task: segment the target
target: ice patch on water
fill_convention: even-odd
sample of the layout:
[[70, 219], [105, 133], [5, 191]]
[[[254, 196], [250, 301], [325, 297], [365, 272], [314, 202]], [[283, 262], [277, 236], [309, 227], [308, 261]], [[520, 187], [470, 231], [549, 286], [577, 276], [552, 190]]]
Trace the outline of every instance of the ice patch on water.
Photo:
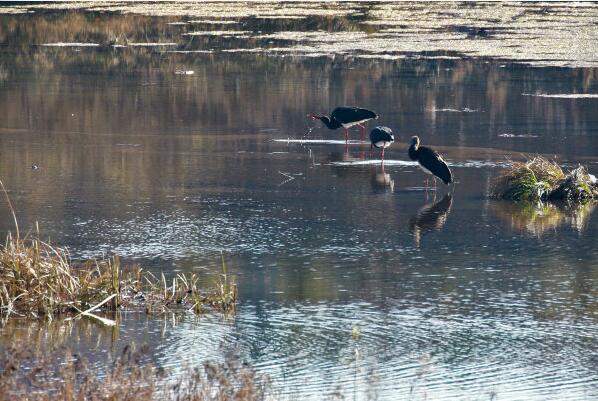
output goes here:
[[247, 35], [253, 32], [249, 31], [235, 31], [215, 30], [213, 31], [197, 31], [184, 33], [183, 35], [188, 36], [228, 36]]
[[193, 75], [194, 73], [194, 71], [192, 70], [175, 70], [174, 74], [175, 73], [177, 75]]
[[451, 162], [447, 161], [447, 164], [451, 167], [471, 168], [475, 168], [494, 167], [492, 168], [501, 167], [506, 167], [510, 166], [510, 163], [504, 162], [492, 161], [470, 160], [464, 160], [466, 161], [455, 162]]
[[[504, 162], [471, 160], [467, 160], [463, 161], [447, 161], [448, 167], [469, 168], [505, 167], [509, 165], [508, 163]], [[380, 159], [372, 159], [370, 160], [339, 161], [330, 163], [329, 165], [344, 166], [375, 165], [380, 164], [381, 163]], [[404, 160], [397, 160], [388, 159], [384, 160], [384, 166], [398, 166], [411, 167], [419, 165], [416, 161]]]
[[221, 52], [226, 53], [239, 53], [243, 52], [248, 53], [253, 53], [262, 52], [263, 50], [264, 49], [257, 47], [259, 48], [241, 48], [229, 49], [225, 49], [221, 50]]
[[164, 53], [173, 53], [186, 54], [199, 53], [210, 54], [215, 52], [212, 50], [168, 50], [163, 52]]
[[598, 94], [591, 94], [587, 93], [583, 94], [575, 94], [573, 93], [569, 94], [563, 93], [565, 94], [546, 94], [538, 93], [534, 94], [526, 93], [522, 93], [523, 96], [543, 97], [546, 98], [598, 98]]
[[41, 44], [41, 46], [54, 47], [94, 47], [101, 46], [97, 43], [91, 43], [71, 42], [57, 42], [53, 43], [47, 43]]
[[140, 42], [136, 43], [128, 43], [128, 46], [141, 47], [149, 47], [172, 46], [176, 46], [177, 44], [178, 43], [170, 42]]
[[499, 134], [498, 137], [507, 138], [536, 138], [540, 137], [539, 135], [529, 134], [518, 134], [502, 133], [504, 134]]
[[[372, 165], [377, 165], [381, 164], [381, 159], [372, 159], [370, 160], [366, 160], [344, 161], [332, 162], [328, 165], [341, 166], [349, 166]], [[419, 165], [418, 163], [413, 161], [401, 160], [396, 160], [388, 159], [384, 161], [384, 166], [408, 166], [410, 167]]]
[[[273, 142], [287, 143], [310, 144], [332, 144], [336, 145], [341, 144], [343, 145], [346, 144], [345, 140], [340, 140], [318, 139], [293, 139], [290, 138], [286, 139], [272, 139]], [[347, 144], [369, 144], [369, 142], [362, 141], [358, 140], [349, 140]]]
[[472, 109], [465, 107], [466, 108], [458, 109], [449, 108], [435, 109], [436, 108], [430, 109], [426, 109], [433, 112], [445, 112], [464, 113], [468, 113], [479, 112], [479, 110], [477, 109]]
[[190, 24], [235, 24], [239, 23], [237, 21], [227, 20], [191, 20], [187, 22]]
[[406, 55], [394, 54], [396, 55], [386, 54], [360, 54], [362, 55], [357, 55], [353, 56], [356, 58], [365, 59], [374, 59], [387, 60], [391, 60], [406, 59], [407, 57]]
[[403, 189], [406, 191], [435, 191], [438, 189], [434, 187], [420, 186], [422, 187], [407, 187]]

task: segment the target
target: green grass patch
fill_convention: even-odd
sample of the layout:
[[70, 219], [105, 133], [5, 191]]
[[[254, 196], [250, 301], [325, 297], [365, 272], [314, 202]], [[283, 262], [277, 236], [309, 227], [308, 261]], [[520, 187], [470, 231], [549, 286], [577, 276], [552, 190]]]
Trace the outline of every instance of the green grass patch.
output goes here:
[[566, 174], [555, 161], [550, 161], [540, 156], [537, 156], [525, 162], [514, 162], [499, 176], [494, 180], [491, 195], [496, 198], [517, 201], [536, 202], [549, 201], [585, 202], [598, 199], [598, 186], [596, 182], [596, 178], [588, 173], [584, 166], [579, 166]]

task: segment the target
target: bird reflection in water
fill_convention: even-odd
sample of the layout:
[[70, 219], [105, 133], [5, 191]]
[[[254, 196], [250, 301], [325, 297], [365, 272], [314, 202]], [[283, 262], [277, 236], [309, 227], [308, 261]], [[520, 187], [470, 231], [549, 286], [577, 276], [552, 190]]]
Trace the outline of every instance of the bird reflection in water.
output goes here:
[[376, 168], [375, 170], [372, 170], [372, 174], [370, 176], [370, 181], [372, 189], [376, 192], [384, 192], [388, 191], [390, 192], [394, 192], [394, 185], [395, 185], [394, 181], [391, 177], [390, 174], [386, 173], [384, 169], [384, 165], [381, 165], [380, 169]]
[[356, 157], [346, 148], [341, 151], [340, 148], [337, 148], [327, 153], [324, 159], [324, 163], [332, 164], [341, 162], [343, 163], [352, 164], [353, 162], [357, 162], [361, 160], [359, 157]]
[[422, 233], [432, 231], [441, 230], [445, 224], [452, 205], [452, 196], [449, 192], [442, 199], [437, 202], [424, 205], [409, 221], [409, 230], [412, 234], [414, 238], [415, 246], [419, 248]]

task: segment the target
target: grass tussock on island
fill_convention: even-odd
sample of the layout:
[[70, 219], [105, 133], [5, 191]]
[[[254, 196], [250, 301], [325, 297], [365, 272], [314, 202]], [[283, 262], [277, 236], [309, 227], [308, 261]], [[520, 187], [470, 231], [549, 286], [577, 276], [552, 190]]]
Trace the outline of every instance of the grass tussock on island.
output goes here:
[[98, 310], [116, 310], [120, 308], [140, 308], [149, 313], [159, 313], [172, 310], [189, 310], [200, 313], [208, 307], [227, 312], [234, 310], [237, 298], [237, 284], [228, 277], [225, 261], [222, 254], [222, 273], [210, 289], [205, 290], [199, 287], [199, 276], [195, 274], [178, 274], [169, 281], [162, 273], [160, 278], [136, 265], [122, 270], [119, 257], [79, 262], [72, 261], [67, 248], [56, 246], [40, 239], [39, 232], [21, 237], [15, 213], [4, 186], [0, 180], [16, 229], [16, 235], [8, 234], [6, 241], [0, 248], [0, 317], [20, 316], [25, 317], [44, 317], [51, 318], [63, 315], [73, 314], [95, 318], [107, 324], [115, 324], [110, 320], [102, 318], [91, 312]]
[[138, 266], [122, 269], [118, 257], [76, 263], [72, 261], [66, 248], [54, 246], [36, 236], [14, 237], [9, 234], [4, 245], [0, 247], [0, 316], [56, 317], [61, 315], [78, 314], [102, 319], [91, 313], [98, 309], [110, 310], [139, 308], [151, 313], [185, 309], [200, 313], [209, 307], [226, 312], [234, 310], [237, 297], [237, 286], [228, 276], [223, 258], [223, 272], [211, 288], [206, 290], [199, 287], [199, 276], [195, 274], [178, 274], [169, 281], [163, 274], [158, 277]]
[[[4, 244], [0, 246], [0, 324], [11, 316], [52, 318], [63, 317], [68, 321], [80, 316], [86, 316], [107, 325], [116, 325], [114, 321], [93, 313], [99, 310], [137, 309], [152, 313], [172, 311], [190, 311], [200, 313], [209, 308], [225, 312], [234, 311], [237, 297], [237, 285], [228, 275], [225, 260], [222, 254], [222, 272], [209, 289], [200, 289], [200, 277], [196, 274], [178, 274], [167, 281], [164, 273], [158, 276], [144, 270], [139, 266], [122, 269], [119, 257], [85, 261], [72, 261], [68, 249], [40, 239], [39, 229], [22, 237], [10, 199], [3, 190], [17, 230], [15, 236], [9, 233]], [[134, 345], [127, 345], [120, 355], [101, 372], [83, 357], [73, 353], [67, 348], [45, 350], [41, 346], [14, 344], [2, 348], [0, 355], [0, 401], [17, 400], [39, 401], [60, 400], [68, 401], [83, 400], [138, 401], [156, 400], [217, 401], [263, 401], [273, 399], [269, 394], [271, 386], [267, 376], [259, 375], [232, 353], [226, 353], [222, 362], [207, 362], [197, 367], [182, 367], [174, 377], [153, 362], [151, 352], [146, 346], [137, 351]], [[5, 188], [0, 180], [0, 188]]]
[[[142, 347], [138, 350], [133, 346], [126, 346], [116, 360], [110, 364], [103, 377], [98, 377], [97, 371], [86, 359], [72, 353], [66, 349], [48, 353], [37, 350], [33, 347], [24, 348], [12, 346], [5, 350], [0, 357], [0, 401], [18, 400], [39, 401], [54, 400], [73, 401], [77, 400], [142, 401], [155, 400], [198, 401], [262, 401], [274, 399], [271, 395], [271, 384], [267, 377], [256, 373], [253, 369], [240, 361], [239, 357], [232, 353], [225, 353], [223, 362], [216, 363], [208, 362], [196, 368], [183, 368], [177, 379], [169, 378], [164, 370], [157, 368], [151, 360], [149, 349]], [[57, 359], [60, 363], [60, 368], [52, 368], [57, 365]]]
[[555, 161], [550, 161], [540, 156], [537, 156], [526, 162], [513, 162], [500, 176], [495, 179], [491, 195], [496, 198], [517, 201], [537, 202], [548, 201], [559, 201], [583, 203], [598, 199], [598, 184], [595, 176], [589, 174], [584, 166], [579, 166], [566, 174]]

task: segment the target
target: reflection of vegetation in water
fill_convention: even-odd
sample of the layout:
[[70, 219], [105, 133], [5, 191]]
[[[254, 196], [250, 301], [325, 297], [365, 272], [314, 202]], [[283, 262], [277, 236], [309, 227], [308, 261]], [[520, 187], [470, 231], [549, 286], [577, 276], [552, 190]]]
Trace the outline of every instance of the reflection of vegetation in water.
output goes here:
[[572, 228], [576, 229], [581, 234], [586, 228], [589, 221], [589, 218], [593, 212], [596, 206], [596, 203], [588, 203], [583, 205], [576, 207], [569, 208], [565, 214], [564, 218], [566, 224], [569, 224]]
[[270, 382], [266, 376], [259, 375], [250, 367], [241, 361], [237, 355], [231, 352], [225, 352], [223, 362], [207, 362], [199, 367], [187, 367], [174, 381], [166, 380], [165, 372], [154, 365], [148, 348], [142, 346], [138, 351], [133, 344], [125, 347], [113, 363], [108, 365], [107, 369], [102, 376], [98, 375], [97, 369], [84, 358], [66, 349], [43, 352], [32, 347], [23, 347], [11, 346], [4, 350], [0, 359], [0, 401], [7, 401], [26, 396], [28, 400], [37, 401], [53, 399], [68, 400], [83, 400], [146, 401], [152, 399], [202, 401], [214, 400], [227, 401], [239, 401], [268, 400], [273, 399]]
[[145, 42], [174, 41], [178, 35], [167, 23], [174, 19], [143, 16], [126, 16], [102, 13], [69, 11], [69, 12], [45, 14], [33, 14], [12, 16], [0, 15], [0, 43], [8, 45], [14, 50], [19, 49], [19, 53], [28, 54], [39, 50], [36, 45], [61, 42], [66, 43], [97, 43], [102, 45], [121, 44], [125, 45], [129, 42]]
[[[202, 129], [228, 124], [237, 116], [249, 127], [273, 121], [271, 110], [297, 111], [300, 116], [315, 106], [314, 99], [320, 99], [327, 108], [331, 104], [371, 99], [384, 87], [390, 92], [386, 103], [399, 105], [408, 113], [420, 112], [424, 105], [426, 123], [441, 127], [453, 117], [434, 111], [449, 104], [458, 106], [480, 104], [495, 121], [516, 102], [507, 90], [508, 80], [504, 79], [504, 69], [480, 63], [444, 60], [446, 69], [438, 66], [439, 61], [387, 60], [367, 59], [317, 60], [318, 68], [310, 68], [311, 60], [274, 57], [262, 54], [204, 54], [200, 53], [182, 54], [163, 53], [164, 48], [141, 47], [113, 48], [109, 44], [135, 42], [176, 42], [174, 49], [183, 51], [240, 48], [285, 47], [287, 42], [268, 43], [279, 39], [244, 38], [245, 44], [234, 38], [212, 35], [192, 37], [183, 35], [181, 29], [167, 24], [179, 17], [151, 17], [139, 15], [68, 11], [27, 15], [0, 15], [0, 43], [7, 45], [0, 54], [0, 78], [10, 82], [25, 72], [35, 71], [35, 75], [23, 77], [31, 82], [16, 94], [17, 99], [6, 96], [0, 100], [0, 115], [9, 127], [23, 126], [23, 104], [30, 104], [38, 117], [27, 121], [31, 126], [79, 131], [93, 127], [110, 129], [114, 132], [136, 132], [147, 126], [166, 127], [175, 122], [185, 121], [200, 124]], [[254, 18], [247, 29], [258, 29], [262, 23], [274, 30], [279, 29], [276, 24], [299, 24], [281, 28], [293, 32], [315, 26], [326, 39], [328, 30], [355, 29], [353, 19], [338, 17], [307, 17], [303, 22], [271, 22]], [[583, 113], [574, 113], [567, 107], [554, 107], [554, 103], [527, 99], [531, 104], [530, 116], [543, 115], [547, 123], [568, 121], [576, 129], [587, 121]], [[87, 95], [74, 101], [68, 96], [49, 96], [56, 93], [42, 88], [59, 88], [62, 82], [79, 83], [71, 73], [94, 72], [86, 77], [97, 96]], [[598, 69], [582, 69], [571, 73], [584, 91], [591, 91], [598, 80]], [[44, 47], [35, 45], [48, 42], [95, 42], [103, 46], [81, 49]], [[110, 85], [102, 85], [96, 74], [110, 74], [110, 80], [132, 94], [127, 97]], [[538, 79], [531, 69], [517, 72], [519, 80], [533, 82]], [[477, 97], [468, 89], [471, 81], [480, 82], [483, 97]], [[439, 78], [455, 89], [449, 93], [433, 87]], [[398, 71], [417, 78], [417, 84], [395, 78]], [[182, 69], [196, 72], [191, 79], [174, 75], [175, 70]], [[229, 77], [235, 77], [235, 96], [221, 93], [231, 85]], [[144, 122], [139, 122], [137, 116], [149, 108], [153, 109]], [[199, 24], [198, 30], [222, 30], [219, 26]], [[335, 88], [326, 99], [322, 99], [322, 88]], [[77, 119], [59, 118], [66, 109]], [[261, 108], [250, 106], [256, 98], [262, 99]], [[299, 118], [291, 117], [290, 125], [299, 125]], [[351, 25], [339, 27], [338, 18]], [[364, 76], [362, 68], [352, 68], [355, 63], [369, 72]], [[248, 79], [249, 71], [260, 73]], [[423, 104], [414, 104], [413, 99], [422, 99]], [[272, 96], [280, 92], [282, 97]]]
[[[456, 7], [452, 4], [442, 2], [424, 5], [407, 3], [362, 3], [358, 2], [318, 3], [238, 2], [224, 5], [217, 2], [205, 2], [199, 7], [172, 2], [148, 4], [141, 2], [94, 4], [66, 2], [62, 3], [24, 5], [21, 9], [50, 10], [54, 15], [78, 8], [92, 11], [99, 15], [98, 11], [111, 15], [123, 13], [134, 16], [141, 15], [161, 16], [179, 23], [178, 27], [196, 26], [187, 22], [191, 16], [194, 21], [233, 21], [253, 29], [255, 34], [274, 31], [319, 32], [311, 39], [304, 35], [288, 42], [295, 51], [352, 54], [356, 52], [389, 56], [399, 54], [433, 52], [448, 50], [454, 53], [477, 57], [489, 57], [519, 60], [554, 65], [595, 65], [596, 34], [592, 22], [596, 15], [596, 9], [591, 7], [554, 6], [548, 13], [543, 5], [518, 4], [496, 5], [489, 3], [471, 7]], [[267, 47], [276, 47], [282, 43], [275, 40], [261, 42]], [[344, 33], [330, 43], [326, 33]], [[371, 33], [358, 39], [352, 34], [357, 31]], [[240, 47], [246, 47], [241, 40]], [[15, 12], [14, 7], [7, 12]]]
[[511, 228], [516, 231], [529, 233], [538, 236], [549, 230], [555, 230], [564, 224], [568, 224], [574, 229], [581, 233], [585, 228], [594, 209], [597, 204], [591, 203], [576, 205], [568, 205], [566, 204], [521, 202], [513, 203], [502, 201], [497, 201], [492, 204], [497, 215], [504, 221], [509, 223]]
[[[265, 28], [256, 31], [269, 32], [274, 29], [293, 31], [353, 32], [357, 30], [374, 33], [357, 42], [349, 35], [336, 42], [336, 46], [327, 46], [325, 34], [309, 42], [307, 49], [330, 53], [360, 49], [377, 54], [382, 50], [397, 53], [408, 51], [413, 52], [435, 51], [448, 49], [472, 56], [484, 56], [534, 61], [545, 64], [591, 64], [595, 62], [591, 55], [595, 53], [595, 30], [591, 24], [597, 10], [591, 7], [553, 7], [548, 13], [543, 5], [522, 5], [517, 3], [497, 6], [492, 4], [470, 7], [456, 7], [452, 4], [439, 2], [425, 5], [406, 3], [369, 3], [351, 2], [312, 4], [306, 2], [288, 3], [266, 2], [252, 3], [240, 2], [224, 5], [217, 2], [207, 2], [198, 7], [173, 2], [153, 3], [93, 4], [68, 2], [64, 3], [24, 5], [21, 9], [30, 10], [50, 10], [54, 13], [80, 8], [106, 12], [162, 16], [183, 24], [192, 16], [195, 20], [234, 21], [251, 26], [256, 21]], [[306, 49], [300, 39], [297, 48]], [[15, 6], [5, 12], [19, 11]]]

